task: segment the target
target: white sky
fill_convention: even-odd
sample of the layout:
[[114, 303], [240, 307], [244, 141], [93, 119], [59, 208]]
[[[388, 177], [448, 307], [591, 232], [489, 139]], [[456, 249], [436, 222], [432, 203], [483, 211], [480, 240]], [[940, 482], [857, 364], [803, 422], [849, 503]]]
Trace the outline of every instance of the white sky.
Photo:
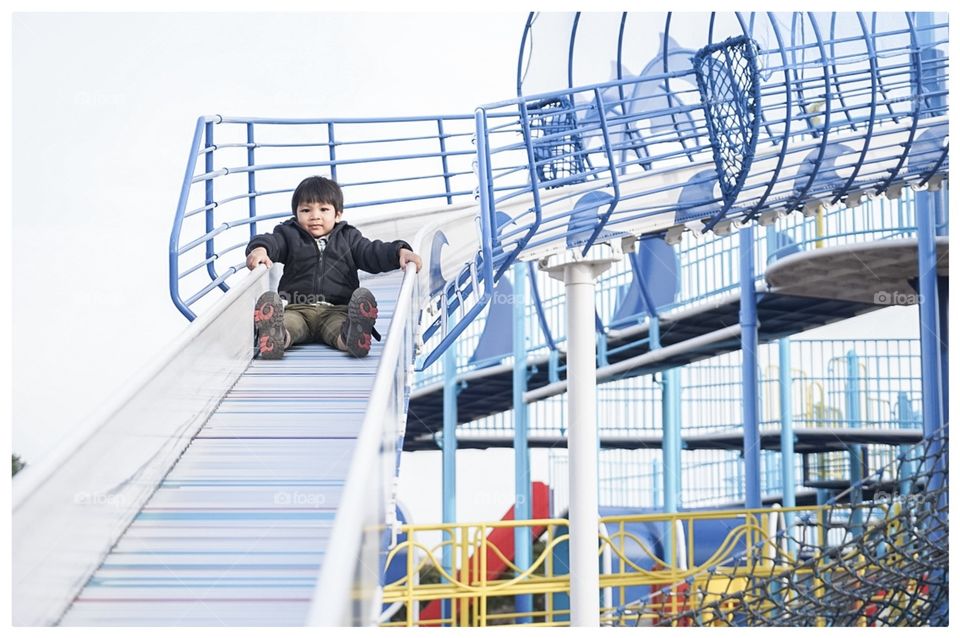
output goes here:
[[[29, 462], [37, 462], [68, 431], [101, 404], [136, 370], [157, 354], [187, 324], [168, 298], [166, 247], [196, 116], [209, 113], [286, 117], [349, 117], [471, 112], [476, 105], [514, 96], [517, 52], [526, 12], [507, 14], [108, 14], [21, 14], [13, 16], [12, 102], [12, 363], [13, 375], [12, 448]], [[509, 505], [513, 487], [512, 449], [460, 454], [460, 519], [498, 518]], [[421, 523], [440, 521], [440, 453], [404, 455], [401, 496]], [[819, 336], [862, 335], [869, 324], [871, 336], [902, 336], [915, 321], [916, 310], [885, 310], [889, 319], [877, 323], [878, 315]], [[534, 453], [533, 479], [547, 480], [546, 454]]]

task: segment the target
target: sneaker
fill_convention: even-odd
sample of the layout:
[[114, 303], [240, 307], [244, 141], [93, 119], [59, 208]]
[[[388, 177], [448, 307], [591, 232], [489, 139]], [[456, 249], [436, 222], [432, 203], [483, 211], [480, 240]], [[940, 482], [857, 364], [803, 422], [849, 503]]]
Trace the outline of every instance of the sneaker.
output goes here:
[[360, 358], [366, 357], [369, 353], [374, 331], [373, 327], [378, 316], [378, 307], [374, 295], [367, 289], [361, 287], [354, 291], [349, 302], [347, 320], [342, 324], [341, 335], [349, 353], [355, 357]]
[[278, 359], [283, 358], [286, 334], [283, 321], [283, 306], [280, 296], [275, 292], [269, 291], [262, 294], [256, 304], [254, 316], [257, 353], [262, 359]]

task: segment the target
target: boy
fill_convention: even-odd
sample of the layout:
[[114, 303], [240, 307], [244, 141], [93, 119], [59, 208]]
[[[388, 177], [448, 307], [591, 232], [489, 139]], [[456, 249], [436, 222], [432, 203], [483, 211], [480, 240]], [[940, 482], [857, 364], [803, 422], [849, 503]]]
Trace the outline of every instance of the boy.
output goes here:
[[246, 247], [247, 267], [252, 270], [262, 263], [269, 267], [275, 262], [284, 263], [284, 272], [279, 283], [279, 295], [269, 290], [259, 298], [255, 311], [258, 354], [264, 359], [279, 359], [290, 345], [306, 342], [321, 342], [360, 358], [369, 354], [372, 335], [379, 336], [373, 327], [378, 313], [376, 300], [369, 290], [359, 287], [358, 268], [371, 273], [379, 273], [405, 267], [408, 262], [416, 263], [418, 273], [422, 262], [406, 241], [384, 242], [365, 238], [358, 229], [340, 220], [343, 213], [343, 194], [337, 182], [314, 175], [302, 181], [295, 190], [291, 203], [294, 217], [276, 226], [273, 232], [256, 235]]

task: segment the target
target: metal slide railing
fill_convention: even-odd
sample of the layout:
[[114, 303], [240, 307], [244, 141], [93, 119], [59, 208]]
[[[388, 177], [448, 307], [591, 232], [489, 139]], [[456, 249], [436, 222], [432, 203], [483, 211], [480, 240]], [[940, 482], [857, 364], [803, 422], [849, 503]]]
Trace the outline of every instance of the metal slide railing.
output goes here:
[[281, 119], [201, 116], [196, 123], [170, 238], [169, 257], [169, 283], [171, 298], [181, 313], [191, 320], [231, 285], [233, 278], [244, 270], [244, 248], [253, 236], [292, 216], [289, 198], [299, 180], [320, 172], [339, 182], [345, 194], [346, 220], [353, 224], [379, 218], [388, 209], [391, 218], [415, 205], [441, 207], [473, 200], [475, 185], [474, 174], [473, 115], [354, 119]]

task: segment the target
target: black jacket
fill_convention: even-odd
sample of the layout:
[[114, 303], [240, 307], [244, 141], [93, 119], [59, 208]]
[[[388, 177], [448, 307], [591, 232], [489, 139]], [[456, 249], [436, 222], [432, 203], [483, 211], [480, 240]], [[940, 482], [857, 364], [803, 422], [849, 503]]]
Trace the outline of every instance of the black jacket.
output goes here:
[[359, 230], [343, 221], [336, 223], [333, 230], [326, 236], [326, 246], [322, 253], [315, 239], [292, 218], [274, 227], [273, 232], [256, 235], [246, 247], [246, 255], [258, 247], [263, 247], [272, 261], [284, 264], [284, 272], [279, 283], [279, 293], [290, 303], [310, 303], [325, 302], [344, 306], [359, 286], [358, 268], [373, 274], [399, 269], [399, 253], [401, 248], [410, 249], [410, 244], [401, 240], [386, 242], [366, 239]]

